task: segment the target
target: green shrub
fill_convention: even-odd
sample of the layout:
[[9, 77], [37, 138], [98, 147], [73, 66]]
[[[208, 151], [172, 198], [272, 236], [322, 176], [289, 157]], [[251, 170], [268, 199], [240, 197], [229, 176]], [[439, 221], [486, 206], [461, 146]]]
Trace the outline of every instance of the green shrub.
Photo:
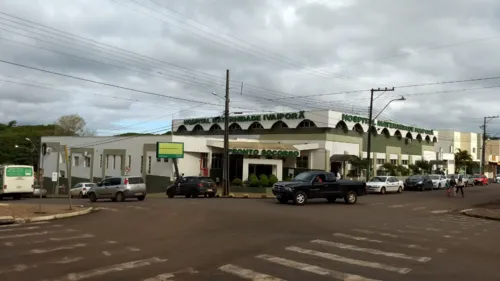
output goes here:
[[274, 186], [275, 183], [278, 182], [278, 178], [273, 174], [272, 173], [269, 177], [269, 184], [270, 186]]
[[250, 181], [248, 182], [253, 182], [251, 181], [255, 179], [258, 180], [258, 177], [254, 174], [252, 174], [250, 175], [248, 180]]
[[232, 184], [234, 186], [242, 186], [242, 180], [238, 178], [234, 178], [236, 179], [233, 179]]
[[251, 187], [258, 187], [260, 186], [260, 182], [258, 178], [255, 174], [251, 174], [249, 177], [249, 182]]
[[289, 177], [284, 180], [286, 181], [292, 181], [294, 179]]
[[269, 185], [269, 177], [268, 179], [267, 175], [263, 174], [259, 176], [260, 180], [260, 185], [264, 187], [268, 187]]

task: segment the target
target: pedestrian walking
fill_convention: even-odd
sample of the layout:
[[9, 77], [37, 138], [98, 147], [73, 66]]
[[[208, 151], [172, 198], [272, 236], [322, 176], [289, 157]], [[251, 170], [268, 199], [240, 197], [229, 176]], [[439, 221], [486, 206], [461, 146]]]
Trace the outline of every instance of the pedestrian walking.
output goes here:
[[464, 197], [464, 189], [463, 191], [464, 184], [463, 177], [460, 175], [456, 185], [455, 196], [457, 195], [459, 190], [461, 191], [461, 195], [463, 199]]
[[457, 184], [454, 176], [451, 176], [450, 180], [447, 183], [449, 187], [447, 190], [447, 194], [449, 198], [452, 194], [452, 192], [454, 197], [455, 195], [455, 190], [456, 184]]

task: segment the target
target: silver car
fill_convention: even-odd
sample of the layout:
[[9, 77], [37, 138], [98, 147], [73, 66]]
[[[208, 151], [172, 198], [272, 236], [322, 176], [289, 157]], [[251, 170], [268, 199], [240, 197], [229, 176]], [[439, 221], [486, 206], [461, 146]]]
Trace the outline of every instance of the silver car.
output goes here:
[[136, 198], [140, 201], [144, 200], [147, 194], [146, 185], [142, 177], [140, 176], [122, 176], [120, 177], [110, 177], [105, 179], [101, 182], [87, 191], [87, 195], [91, 202], [95, 202], [100, 199], [110, 199], [113, 201], [117, 201], [122, 202], [129, 198]]
[[474, 177], [471, 175], [463, 175], [462, 177], [465, 188], [466, 187], [470, 186], [474, 186]]

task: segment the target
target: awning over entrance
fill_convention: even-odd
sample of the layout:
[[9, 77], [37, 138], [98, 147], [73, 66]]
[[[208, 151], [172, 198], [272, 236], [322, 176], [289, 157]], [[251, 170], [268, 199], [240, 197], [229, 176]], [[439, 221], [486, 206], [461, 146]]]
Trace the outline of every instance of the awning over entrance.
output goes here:
[[290, 144], [272, 143], [250, 142], [229, 142], [229, 148], [232, 149], [257, 149], [276, 150], [297, 151], [299, 150], [293, 146]]
[[489, 165], [499, 165], [500, 163], [495, 162], [491, 161], [489, 161]]
[[431, 165], [445, 165], [446, 163], [446, 161], [444, 160], [430, 160], [429, 163]]
[[343, 162], [355, 160], [359, 160], [359, 157], [355, 155], [341, 154], [335, 154], [330, 157], [330, 162]]

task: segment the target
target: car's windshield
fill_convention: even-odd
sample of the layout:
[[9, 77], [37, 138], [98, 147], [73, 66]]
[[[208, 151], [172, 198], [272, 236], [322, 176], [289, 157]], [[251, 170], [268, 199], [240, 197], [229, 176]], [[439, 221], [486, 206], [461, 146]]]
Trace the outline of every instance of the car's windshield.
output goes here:
[[418, 180], [422, 178], [422, 176], [420, 175], [412, 175], [414, 176], [410, 176], [409, 179], [412, 180]]
[[436, 175], [431, 175], [430, 178], [434, 180], [436, 180], [440, 179], [440, 176]]
[[483, 176], [481, 175], [478, 174], [474, 175], [474, 178], [479, 178]]
[[299, 181], [308, 182], [312, 180], [316, 175], [316, 174], [308, 172], [304, 172], [299, 174], [292, 180], [295, 181]]
[[385, 182], [387, 178], [388, 177], [374, 177], [369, 181], [372, 182]]
[[95, 187], [97, 185], [95, 184], [91, 183], [93, 184], [87, 184], [84, 186], [91, 188]]

